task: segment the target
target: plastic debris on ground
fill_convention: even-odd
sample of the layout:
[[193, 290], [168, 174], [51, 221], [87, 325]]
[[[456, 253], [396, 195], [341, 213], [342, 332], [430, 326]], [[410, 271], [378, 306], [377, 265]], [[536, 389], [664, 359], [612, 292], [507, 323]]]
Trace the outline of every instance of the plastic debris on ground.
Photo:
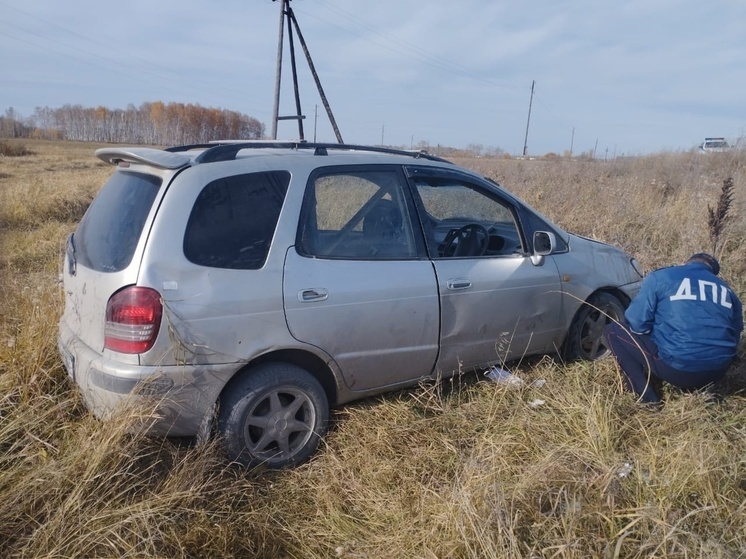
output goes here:
[[484, 375], [489, 379], [497, 383], [515, 386], [520, 386], [523, 382], [521, 378], [500, 367], [495, 366]]
[[624, 478], [630, 475], [630, 474], [633, 470], [633, 466], [630, 462], [626, 462], [621, 465], [621, 466], [617, 471], [617, 476], [621, 478]]

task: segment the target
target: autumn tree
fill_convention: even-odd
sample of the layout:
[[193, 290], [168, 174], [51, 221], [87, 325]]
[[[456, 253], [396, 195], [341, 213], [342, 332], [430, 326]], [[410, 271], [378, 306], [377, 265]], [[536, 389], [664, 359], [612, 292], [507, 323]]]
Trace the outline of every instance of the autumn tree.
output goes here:
[[[256, 119], [240, 113], [223, 109], [206, 108], [196, 104], [166, 103], [156, 101], [144, 103], [138, 107], [130, 104], [125, 110], [103, 107], [87, 108], [80, 105], [65, 105], [59, 108], [38, 107], [30, 120], [30, 130], [36, 129], [38, 137], [57, 138], [78, 141], [156, 145], [171, 145], [203, 143], [218, 139], [261, 139], [266, 131], [264, 125]], [[11, 110], [2, 121], [3, 128], [1, 132], [6, 134], [17, 133], [17, 114]]]

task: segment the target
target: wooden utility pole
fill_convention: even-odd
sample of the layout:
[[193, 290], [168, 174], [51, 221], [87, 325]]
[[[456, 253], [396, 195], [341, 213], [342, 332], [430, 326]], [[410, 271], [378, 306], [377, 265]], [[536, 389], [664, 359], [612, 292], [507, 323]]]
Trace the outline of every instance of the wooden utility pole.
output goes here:
[[[272, 140], [277, 138], [277, 121], [282, 120], [298, 120], [299, 140], [304, 141], [304, 135], [302, 121], [306, 117], [302, 115], [295, 57], [293, 34], [294, 28], [307, 60], [308, 65], [317, 87], [322, 103], [325, 108], [337, 140], [340, 144], [344, 143], [338, 128], [314, 65], [310, 54], [293, 11], [290, 5], [290, 0], [281, 0], [281, 14], [278, 47], [276, 84], [275, 91], [275, 106], [272, 131]], [[296, 115], [290, 116], [279, 116], [279, 106], [283, 41], [283, 24], [287, 19], [288, 34], [296, 109]]]
[[532, 82], [530, 99], [526, 129], [524, 141], [523, 156], [527, 156], [527, 142], [529, 130], [530, 117], [531, 115], [532, 101], [534, 93], [535, 83], [534, 79]]
[[574, 142], [575, 127], [573, 127], [572, 130], [571, 140], [570, 149], [569, 153], [572, 158]]
[[315, 105], [314, 114], [314, 139], [313, 137], [314, 144], [317, 140], [317, 130], [318, 110], [318, 105]]
[[279, 23], [278, 43], [276, 67], [275, 93], [273, 115], [271, 139], [277, 139], [277, 125], [279, 118], [279, 107], [282, 63], [284, 22], [285, 18], [285, 0], [281, 0], [281, 11]]

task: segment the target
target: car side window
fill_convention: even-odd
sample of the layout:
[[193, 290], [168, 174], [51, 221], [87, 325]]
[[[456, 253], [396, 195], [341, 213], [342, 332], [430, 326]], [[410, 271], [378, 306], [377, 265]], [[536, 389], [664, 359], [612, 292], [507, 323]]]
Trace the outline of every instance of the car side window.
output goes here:
[[303, 255], [324, 258], [362, 260], [407, 259], [415, 257], [417, 252], [413, 231], [400, 176], [395, 170], [355, 171], [337, 171], [320, 172], [311, 178], [307, 190], [301, 219], [298, 252]]
[[525, 253], [525, 249], [513, 208], [495, 197], [489, 196], [468, 183], [455, 178], [436, 178], [418, 177], [413, 180], [424, 211], [423, 224], [428, 243], [428, 248], [432, 258], [475, 257], [506, 256]]
[[286, 170], [238, 175], [217, 180], [206, 185], [197, 197], [187, 224], [184, 239], [184, 252], [187, 259], [195, 264], [217, 268], [238, 269], [259, 269], [264, 265], [290, 180], [290, 175]]

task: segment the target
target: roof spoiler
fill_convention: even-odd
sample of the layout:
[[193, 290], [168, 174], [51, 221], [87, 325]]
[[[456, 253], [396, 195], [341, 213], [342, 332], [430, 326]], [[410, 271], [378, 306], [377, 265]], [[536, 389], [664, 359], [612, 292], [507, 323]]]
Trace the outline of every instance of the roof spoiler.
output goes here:
[[184, 153], [175, 153], [154, 148], [138, 147], [127, 147], [125, 148], [100, 148], [95, 151], [96, 157], [109, 164], [114, 165], [143, 164], [162, 169], [175, 170], [186, 166], [190, 164], [192, 160], [191, 156]]

